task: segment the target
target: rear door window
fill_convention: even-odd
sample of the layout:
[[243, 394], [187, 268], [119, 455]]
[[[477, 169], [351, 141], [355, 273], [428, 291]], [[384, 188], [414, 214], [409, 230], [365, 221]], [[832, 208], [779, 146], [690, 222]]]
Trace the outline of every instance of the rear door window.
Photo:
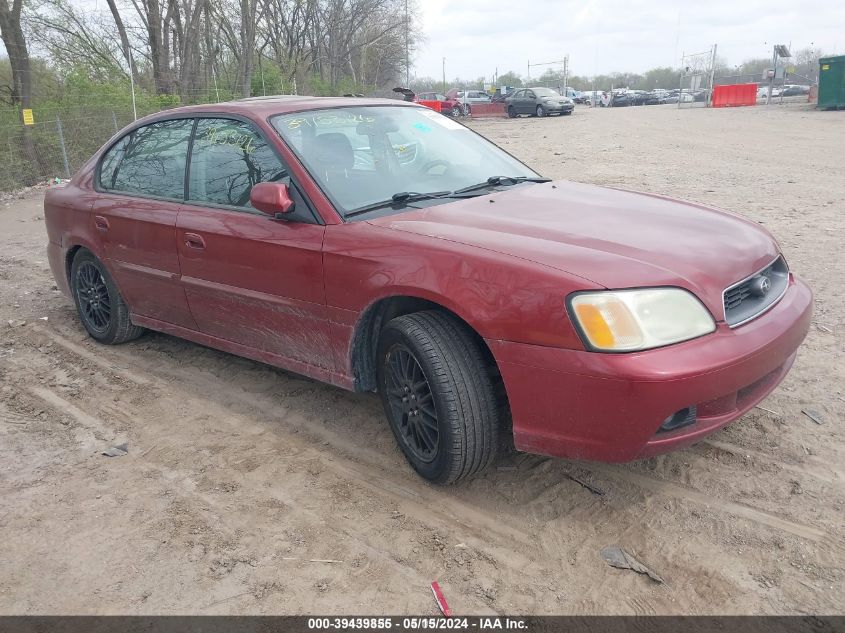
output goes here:
[[99, 186], [101, 190], [133, 194], [148, 197], [182, 200], [184, 196], [185, 172], [188, 146], [194, 119], [188, 118], [158, 122], [138, 128], [125, 136], [107, 151], [100, 165]]

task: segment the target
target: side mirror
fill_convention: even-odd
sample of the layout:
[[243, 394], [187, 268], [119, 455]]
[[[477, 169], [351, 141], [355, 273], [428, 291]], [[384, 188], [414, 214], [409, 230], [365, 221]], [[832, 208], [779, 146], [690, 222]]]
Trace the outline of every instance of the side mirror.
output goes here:
[[293, 211], [294, 207], [294, 202], [290, 195], [288, 186], [286, 184], [274, 182], [262, 182], [253, 186], [250, 195], [250, 201], [252, 206], [256, 209], [264, 213], [277, 218], [281, 215], [287, 214]]

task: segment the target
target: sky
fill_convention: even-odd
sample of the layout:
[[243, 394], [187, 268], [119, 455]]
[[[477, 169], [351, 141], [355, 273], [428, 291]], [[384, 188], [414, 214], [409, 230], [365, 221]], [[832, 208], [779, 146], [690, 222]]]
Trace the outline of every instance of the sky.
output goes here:
[[[474, 79], [483, 76], [490, 82], [497, 68], [500, 74], [512, 70], [525, 77], [528, 63], [557, 62], [569, 54], [570, 73], [583, 76], [618, 71], [641, 72], [657, 66], [679, 66], [681, 54], [707, 51], [715, 43], [718, 55], [732, 65], [750, 58], [771, 57], [773, 44], [792, 44], [793, 51], [813, 44], [828, 53], [845, 53], [845, 1], [803, 3], [798, 0], [708, 0], [701, 2], [670, 0], [428, 0], [419, 0], [425, 37], [412, 61], [412, 76], [441, 78], [444, 56], [447, 78]], [[561, 69], [561, 64], [531, 68], [531, 76], [539, 76], [546, 68]]]

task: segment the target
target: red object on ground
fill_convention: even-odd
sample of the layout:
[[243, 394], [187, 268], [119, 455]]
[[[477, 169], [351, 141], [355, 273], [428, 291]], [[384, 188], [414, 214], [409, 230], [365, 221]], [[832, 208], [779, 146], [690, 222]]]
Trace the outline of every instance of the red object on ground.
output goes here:
[[470, 105], [470, 114], [471, 118], [507, 117], [506, 104], [502, 103], [474, 103]]
[[[368, 391], [372, 386], [367, 350], [385, 306], [418, 306], [452, 312], [476, 335], [501, 374], [511, 411], [516, 449], [571, 458], [618, 462], [649, 456], [687, 445], [740, 417], [775, 388], [788, 371], [809, 328], [813, 301], [810, 289], [790, 273], [782, 296], [766, 311], [735, 328], [726, 323], [724, 289], [763, 270], [781, 255], [775, 239], [759, 224], [711, 208], [661, 197], [562, 181], [505, 188], [471, 198], [368, 218], [364, 221], [344, 220], [312, 175], [268, 121], [273, 115], [335, 107], [338, 100], [302, 97], [298, 99], [243, 101], [165, 111], [136, 122], [117, 137], [157, 121], [174, 121], [192, 116], [233, 116], [257, 129], [291, 174], [301, 209], [312, 208], [319, 222], [279, 221], [264, 214], [176, 199], [144, 197], [96, 188], [97, 168], [107, 144], [66, 185], [49, 189], [44, 200], [49, 262], [59, 289], [70, 296], [70, 267], [77, 249], [86, 248], [106, 267], [127, 302], [133, 323], [353, 390]], [[711, 334], [665, 347], [628, 353], [588, 352], [566, 308], [566, 298], [576, 292], [664, 286], [679, 287], [697, 296], [717, 324]], [[657, 432], [666, 417], [695, 405], [698, 417], [685, 427]], [[420, 107], [407, 102], [348, 98], [342, 106]], [[170, 169], [185, 170], [184, 160]]]
[[729, 85], [718, 85], [714, 87], [712, 107], [754, 106], [757, 102], [757, 84], [733, 84]]
[[415, 102], [419, 104], [434, 110], [437, 112], [441, 112], [442, 106], [442, 102], [435, 100], [420, 100]]
[[437, 581], [431, 582], [431, 587], [436, 601], [440, 609], [444, 616], [449, 617], [451, 616], [451, 611], [448, 605]]

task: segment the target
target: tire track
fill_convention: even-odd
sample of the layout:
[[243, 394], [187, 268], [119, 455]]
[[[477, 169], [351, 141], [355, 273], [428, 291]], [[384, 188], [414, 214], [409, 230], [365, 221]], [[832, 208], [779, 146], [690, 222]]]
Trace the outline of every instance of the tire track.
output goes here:
[[786, 532], [807, 540], [821, 542], [827, 539], [828, 533], [823, 529], [794, 522], [750, 506], [725, 499], [717, 499], [701, 492], [669, 482], [653, 478], [609, 465], [599, 464], [590, 464], [588, 468], [609, 478], [629, 482], [646, 491], [682, 500], [687, 500], [710, 508], [714, 508], [744, 519]]

